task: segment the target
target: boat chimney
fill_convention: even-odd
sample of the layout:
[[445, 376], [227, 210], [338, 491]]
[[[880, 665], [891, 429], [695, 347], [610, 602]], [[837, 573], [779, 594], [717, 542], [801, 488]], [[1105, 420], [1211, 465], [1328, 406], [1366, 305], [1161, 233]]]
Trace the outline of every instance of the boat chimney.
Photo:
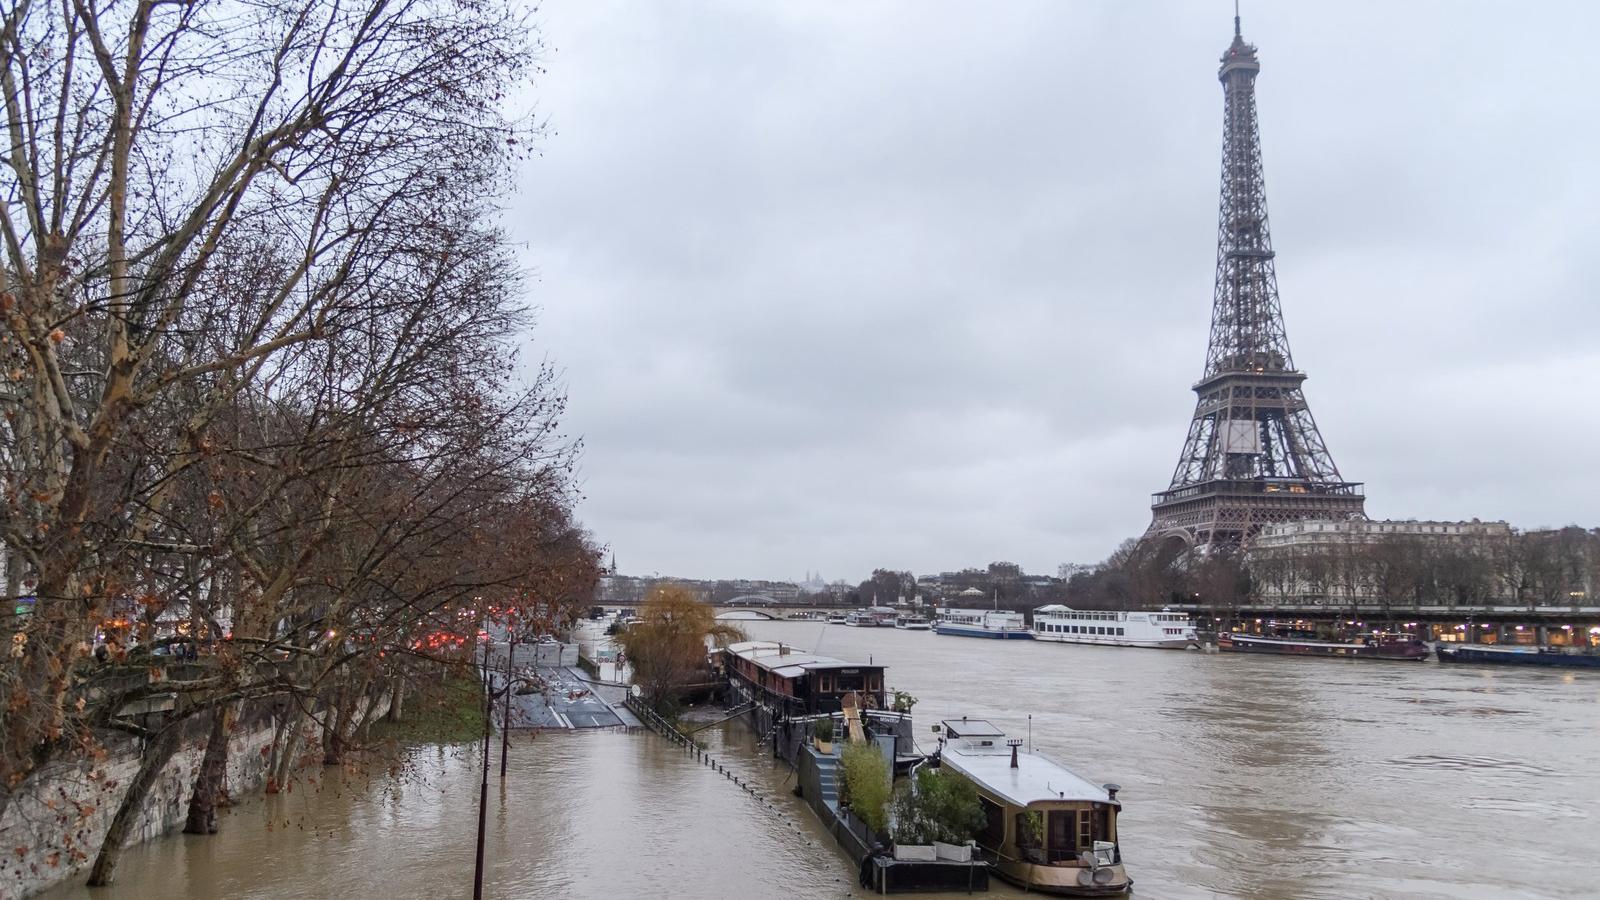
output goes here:
[[1112, 783], [1103, 784], [1103, 788], [1107, 791], [1109, 801], [1115, 801], [1117, 793], [1121, 790], [1120, 785]]
[[1015, 769], [1019, 768], [1018, 749], [1023, 742], [1021, 739], [1009, 739], [1006, 743], [1011, 749], [1010, 768]]

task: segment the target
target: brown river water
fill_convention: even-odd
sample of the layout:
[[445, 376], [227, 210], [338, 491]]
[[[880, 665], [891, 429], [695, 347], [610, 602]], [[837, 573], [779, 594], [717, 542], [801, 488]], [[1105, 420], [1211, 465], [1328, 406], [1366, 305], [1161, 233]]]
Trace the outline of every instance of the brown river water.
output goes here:
[[[1421, 898], [1600, 897], [1600, 674], [1393, 662], [1300, 659], [998, 641], [804, 623], [747, 623], [752, 636], [889, 665], [890, 685], [918, 696], [917, 729], [932, 750], [932, 723], [961, 715], [988, 718], [1018, 737], [1032, 736], [1034, 746], [1092, 779], [1123, 785], [1122, 845], [1137, 897], [1416, 897]], [[487, 898], [742, 898], [792, 900], [857, 896], [854, 870], [788, 789], [789, 771], [761, 752], [744, 726], [732, 722], [703, 732], [712, 753], [762, 787], [772, 803], [757, 801], [653, 734], [609, 731], [516, 736], [507, 782], [491, 781]], [[287, 796], [246, 801], [228, 813], [215, 838], [172, 836], [128, 851], [115, 887], [57, 889], [47, 898], [439, 898], [471, 896], [478, 760], [469, 747], [418, 749], [406, 779], [330, 777]], [[991, 896], [1022, 896], [998, 883]]]

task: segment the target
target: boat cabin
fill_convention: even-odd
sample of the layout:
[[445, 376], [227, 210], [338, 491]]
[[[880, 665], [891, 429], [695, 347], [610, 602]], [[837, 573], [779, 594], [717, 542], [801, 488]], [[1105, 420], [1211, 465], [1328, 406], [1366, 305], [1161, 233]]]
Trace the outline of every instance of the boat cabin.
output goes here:
[[718, 652], [720, 666], [735, 688], [766, 706], [777, 708], [789, 717], [840, 712], [846, 695], [859, 694], [867, 709], [885, 709], [885, 666], [850, 662], [799, 650], [779, 642], [749, 641], [731, 644]]
[[1116, 785], [1095, 785], [1048, 758], [1022, 749], [1022, 740], [1007, 738], [1004, 732], [986, 720], [964, 719], [941, 722], [940, 766], [974, 783], [988, 823], [975, 840], [1000, 876], [1030, 891], [1067, 896], [1104, 896], [1125, 893], [1132, 885], [1123, 866], [1117, 834], [1118, 801]]

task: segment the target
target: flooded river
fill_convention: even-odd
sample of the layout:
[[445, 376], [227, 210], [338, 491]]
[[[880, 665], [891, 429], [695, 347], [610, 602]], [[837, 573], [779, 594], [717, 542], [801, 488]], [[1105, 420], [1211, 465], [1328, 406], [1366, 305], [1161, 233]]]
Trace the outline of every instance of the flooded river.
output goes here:
[[[1139, 897], [1600, 897], [1600, 675], [1398, 663], [1298, 659], [990, 641], [879, 629], [749, 622], [751, 635], [889, 665], [890, 685], [918, 696], [917, 729], [932, 749], [931, 723], [959, 715], [988, 718], [1020, 738], [1032, 734], [1033, 744], [1091, 779], [1121, 783], [1123, 851]], [[766, 789], [773, 805], [758, 802], [654, 735], [599, 732], [518, 737], [507, 783], [491, 782], [488, 898], [735, 898], [801, 900], [855, 896], [854, 871], [788, 790], [788, 770], [769, 761], [742, 726], [731, 724], [704, 731], [713, 753]], [[470, 897], [477, 790], [476, 756], [432, 748], [415, 753], [407, 780], [332, 778], [288, 796], [246, 802], [230, 812], [216, 838], [170, 837], [128, 852], [118, 885], [106, 890], [58, 889], [49, 899]], [[1002, 887], [990, 895], [1021, 896]]]

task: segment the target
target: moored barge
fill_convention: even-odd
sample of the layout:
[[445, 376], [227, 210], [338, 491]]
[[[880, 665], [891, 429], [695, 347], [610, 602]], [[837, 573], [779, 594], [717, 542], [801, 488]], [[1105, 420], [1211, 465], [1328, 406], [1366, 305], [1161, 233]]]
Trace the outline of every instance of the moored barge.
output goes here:
[[1123, 865], [1117, 834], [1117, 817], [1120, 810], [1116, 785], [1096, 785], [1042, 755], [1021, 751], [1022, 740], [1007, 739], [1004, 732], [985, 720], [965, 719], [943, 721], [939, 766], [971, 782], [977, 790], [987, 822], [975, 841], [997, 875], [1031, 892], [1063, 896], [1108, 896], [1125, 894], [1133, 884]]
[[1277, 637], [1229, 632], [1218, 634], [1218, 648], [1223, 651], [1322, 657], [1422, 661], [1430, 655], [1428, 644], [1413, 636], [1375, 633], [1355, 641], [1327, 641], [1294, 637]]
[[779, 717], [794, 717], [841, 712], [844, 697], [855, 693], [868, 708], [885, 709], [884, 666], [845, 661], [801, 650], [782, 643], [763, 641], [744, 641], [725, 646], [716, 657], [739, 703], [753, 703]]
[[1555, 667], [1568, 668], [1600, 668], [1600, 655], [1592, 651], [1576, 651], [1553, 647], [1504, 647], [1485, 645], [1471, 645], [1441, 644], [1437, 647], [1437, 655], [1441, 663], [1472, 663]]

